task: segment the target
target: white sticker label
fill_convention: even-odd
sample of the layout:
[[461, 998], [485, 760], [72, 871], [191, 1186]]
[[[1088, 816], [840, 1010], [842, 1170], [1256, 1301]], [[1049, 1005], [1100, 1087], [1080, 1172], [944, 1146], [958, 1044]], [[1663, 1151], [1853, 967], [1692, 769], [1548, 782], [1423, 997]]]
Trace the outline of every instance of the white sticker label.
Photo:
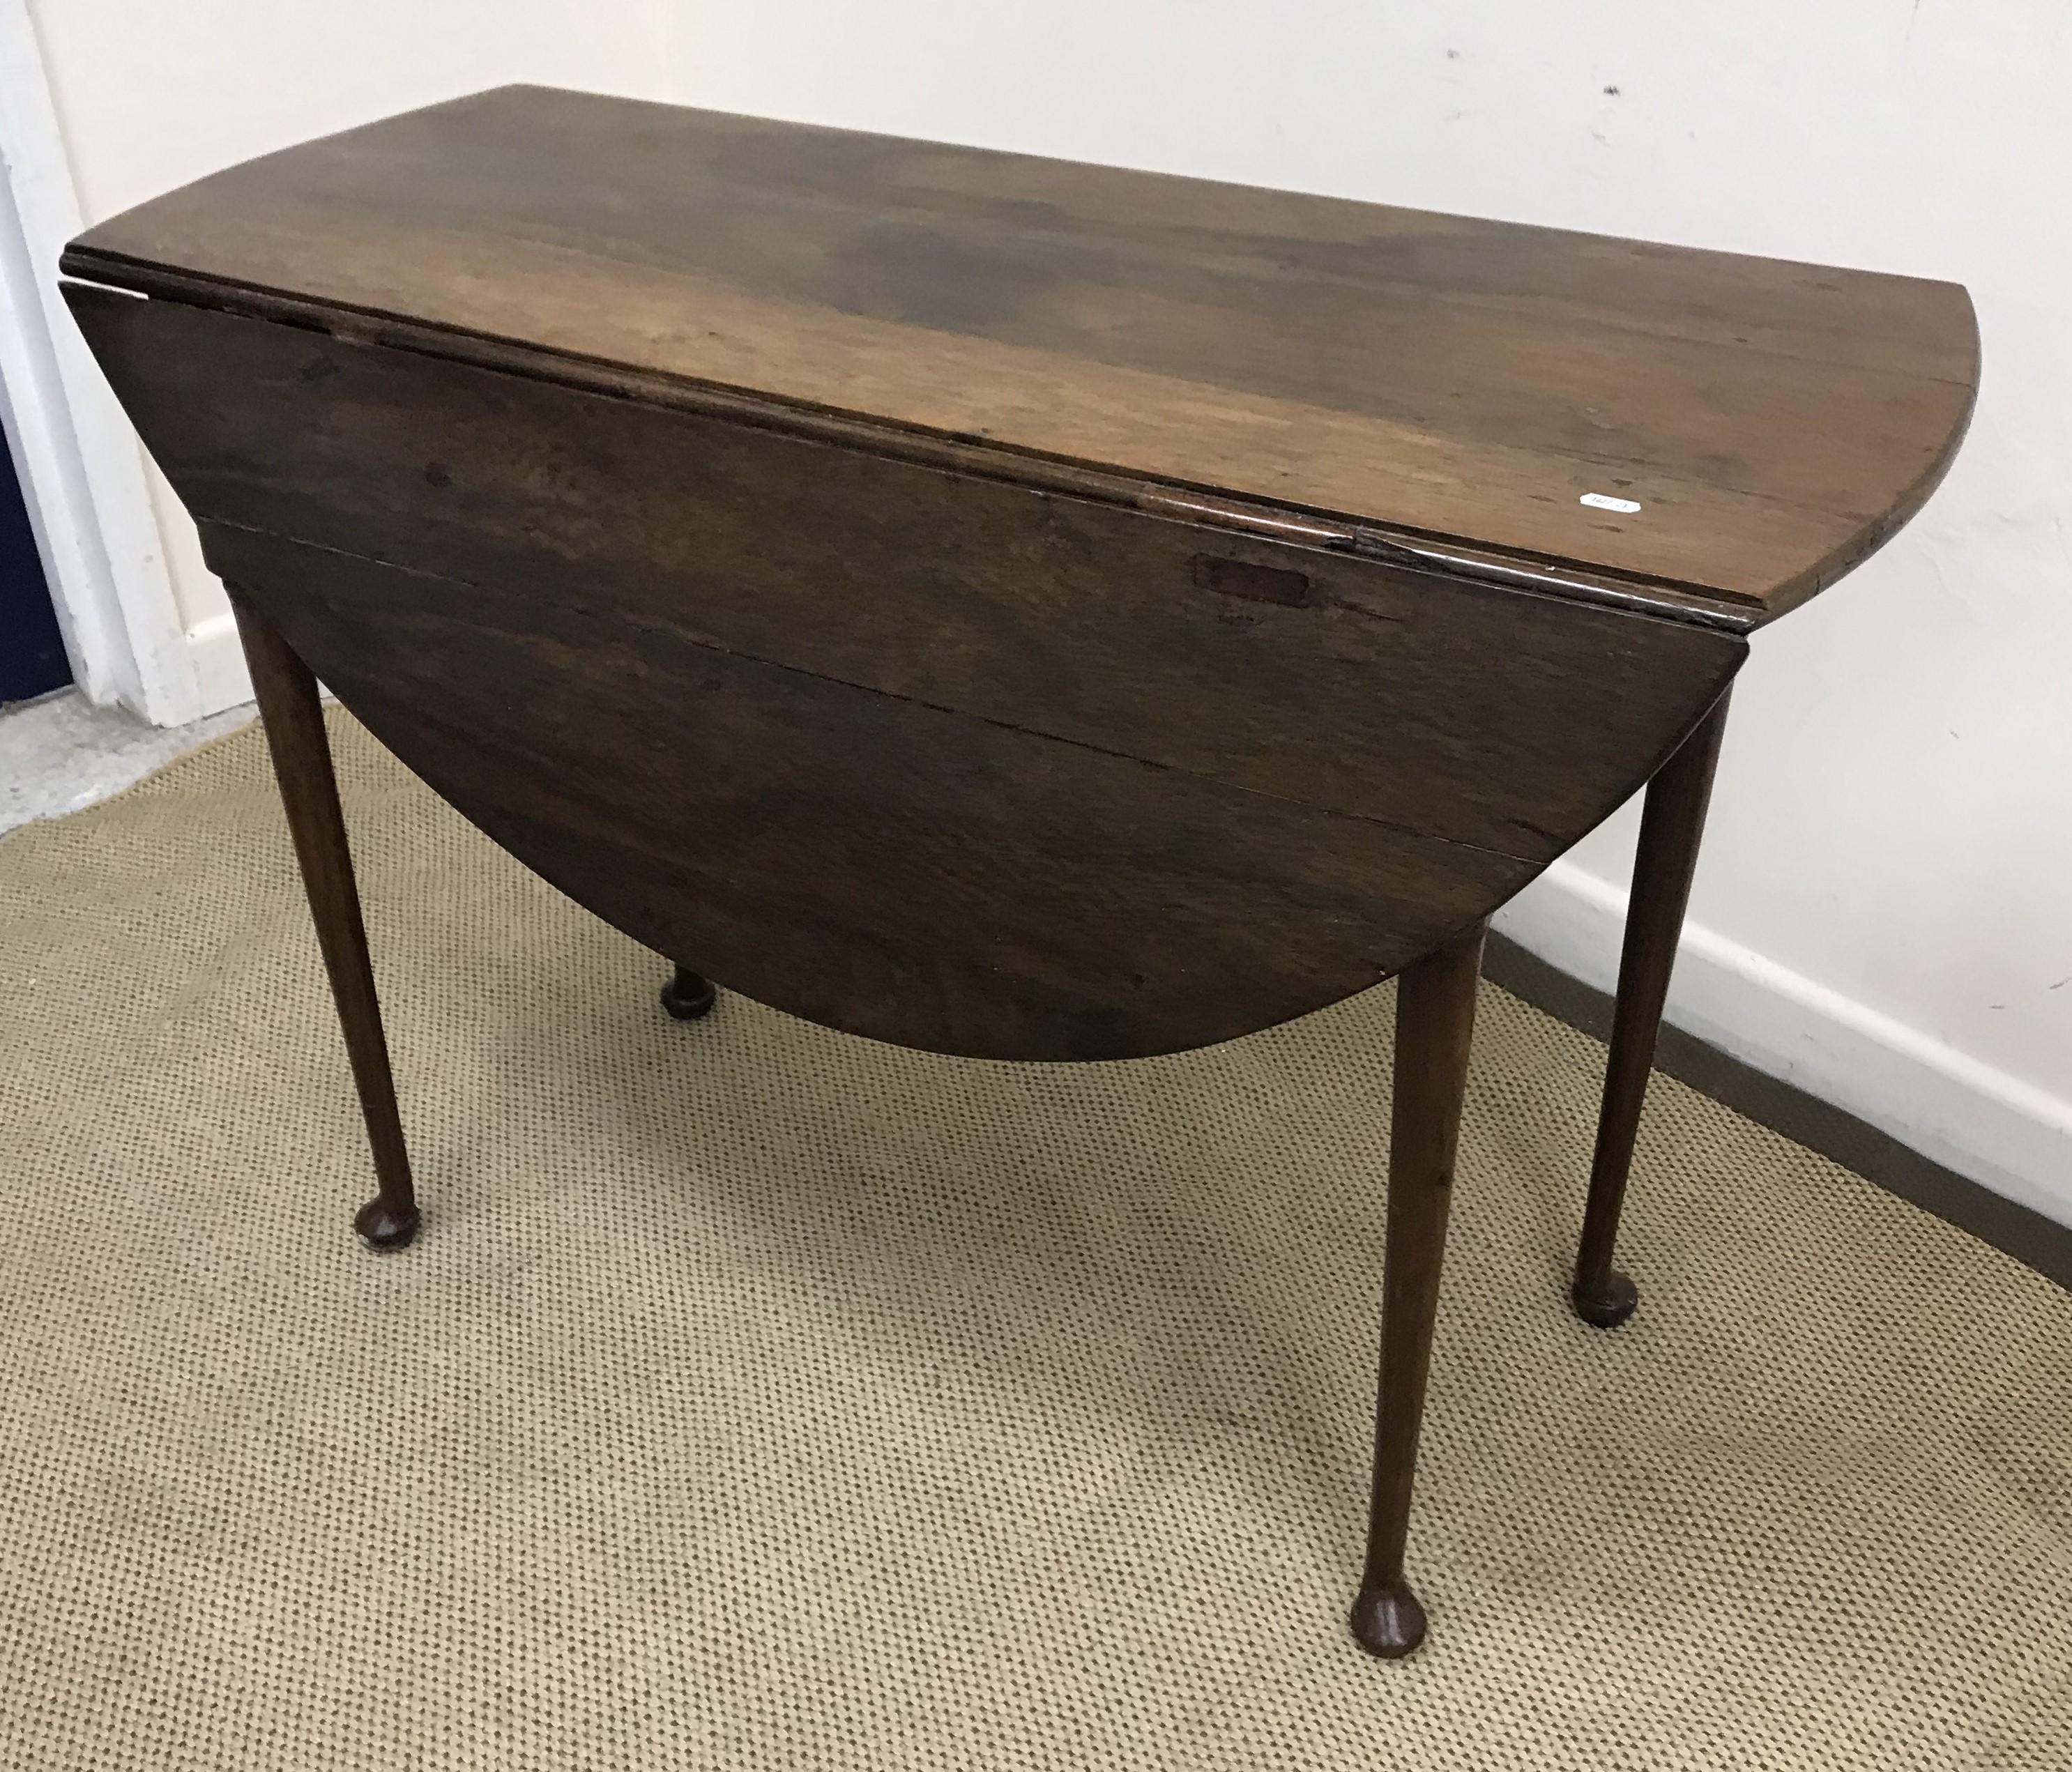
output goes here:
[[1582, 505], [1593, 508], [1629, 514], [1640, 511], [1642, 508], [1640, 502], [1599, 493], [1582, 494], [1579, 501]]

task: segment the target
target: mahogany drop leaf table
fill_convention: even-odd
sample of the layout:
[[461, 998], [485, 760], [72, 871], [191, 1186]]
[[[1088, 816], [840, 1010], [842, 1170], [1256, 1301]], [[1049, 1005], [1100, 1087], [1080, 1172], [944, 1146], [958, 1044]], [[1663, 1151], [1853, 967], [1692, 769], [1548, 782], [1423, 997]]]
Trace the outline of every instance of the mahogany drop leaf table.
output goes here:
[[64, 256], [72, 310], [232, 594], [369, 1130], [380, 1190], [357, 1223], [376, 1248], [407, 1244], [419, 1219], [317, 696], [319, 678], [460, 812], [567, 894], [676, 964], [664, 1004], [695, 1018], [722, 985], [833, 1028], [939, 1052], [1020, 1061], [1129, 1059], [1240, 1037], [1401, 975], [1370, 1544], [1351, 1625], [1375, 1654], [1407, 1653], [1426, 1628], [1404, 1568], [1415, 1461], [1483, 931], [1488, 916], [1642, 785], [1651, 783], [1575, 1305], [1592, 1322], [1622, 1321], [1635, 1294], [1610, 1262], [1622, 1195], [1733, 678], [1753, 630], [1823, 588], [1889, 537], [1938, 483], [1967, 424], [1979, 363], [1971, 306], [1958, 287], [563, 93], [513, 87], [430, 108], [233, 167], [94, 228]]

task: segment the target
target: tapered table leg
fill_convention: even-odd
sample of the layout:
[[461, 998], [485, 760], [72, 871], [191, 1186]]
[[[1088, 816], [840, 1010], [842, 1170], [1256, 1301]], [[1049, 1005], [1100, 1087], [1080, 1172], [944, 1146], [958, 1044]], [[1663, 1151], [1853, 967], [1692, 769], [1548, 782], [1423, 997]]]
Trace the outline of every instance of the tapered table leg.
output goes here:
[[1632, 1315], [1638, 1297], [1634, 1282], [1612, 1266], [1623, 1199], [1669, 982], [1682, 930], [1728, 711], [1729, 697], [1723, 693], [1712, 710], [1651, 780], [1646, 792], [1625, 935], [1614, 1026], [1586, 1209], [1572, 1290], [1572, 1308], [1586, 1322], [1600, 1327], [1616, 1327]]
[[1409, 1654], [1424, 1638], [1426, 1615], [1404, 1575], [1407, 1534], [1485, 928], [1479, 923], [1403, 972], [1399, 988], [1380, 1361], [1368, 1541], [1362, 1583], [1349, 1618], [1353, 1634], [1369, 1652], [1390, 1659]]
[[417, 1234], [419, 1218], [347, 837], [315, 677], [273, 623], [232, 590], [233, 608], [368, 1130], [380, 1191], [356, 1215], [355, 1227], [363, 1242], [377, 1250], [400, 1250]]

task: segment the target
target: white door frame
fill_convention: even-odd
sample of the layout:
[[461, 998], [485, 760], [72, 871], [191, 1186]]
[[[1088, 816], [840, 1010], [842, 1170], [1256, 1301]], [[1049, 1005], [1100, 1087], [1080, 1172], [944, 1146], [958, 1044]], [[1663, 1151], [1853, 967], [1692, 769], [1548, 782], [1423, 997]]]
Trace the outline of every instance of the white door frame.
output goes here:
[[64, 244], [82, 229], [81, 215], [29, 0], [0, 0], [0, 411], [76, 683], [94, 702], [120, 701], [154, 725], [184, 724], [207, 711], [192, 644], [181, 620], [138, 438], [72, 322], [57, 288], [57, 260]]

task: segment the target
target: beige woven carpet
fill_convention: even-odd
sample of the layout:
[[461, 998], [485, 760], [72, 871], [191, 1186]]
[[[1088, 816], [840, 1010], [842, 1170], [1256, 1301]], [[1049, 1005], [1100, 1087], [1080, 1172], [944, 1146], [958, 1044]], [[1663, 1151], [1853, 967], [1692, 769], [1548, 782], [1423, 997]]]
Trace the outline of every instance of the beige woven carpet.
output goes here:
[[1135, 1065], [1035, 1068], [943, 1060], [833, 1035], [730, 996], [706, 1024], [680, 1028], [656, 1007], [660, 965], [494, 851], [341, 717], [337, 734], [428, 1227], [408, 1255], [372, 1257], [348, 1233], [368, 1165], [257, 733], [228, 738], [101, 808], [0, 842], [5, 1234], [0, 1248], [0, 1762], [10, 1767], [712, 1768], [2041, 1768], [2072, 1766], [2072, 1299], [2004, 1257], [1676, 1085], [1659, 1081], [1640, 1151], [1627, 1244], [1643, 1313], [1614, 1335], [1584, 1328], [1563, 1307], [1600, 1050], [1496, 991], [1484, 996], [1412, 1548], [1433, 1634], [1408, 1664], [1367, 1661], [1342, 1627], [1359, 1552], [1377, 1309], [1391, 1013], [1385, 990], [1223, 1049]]

